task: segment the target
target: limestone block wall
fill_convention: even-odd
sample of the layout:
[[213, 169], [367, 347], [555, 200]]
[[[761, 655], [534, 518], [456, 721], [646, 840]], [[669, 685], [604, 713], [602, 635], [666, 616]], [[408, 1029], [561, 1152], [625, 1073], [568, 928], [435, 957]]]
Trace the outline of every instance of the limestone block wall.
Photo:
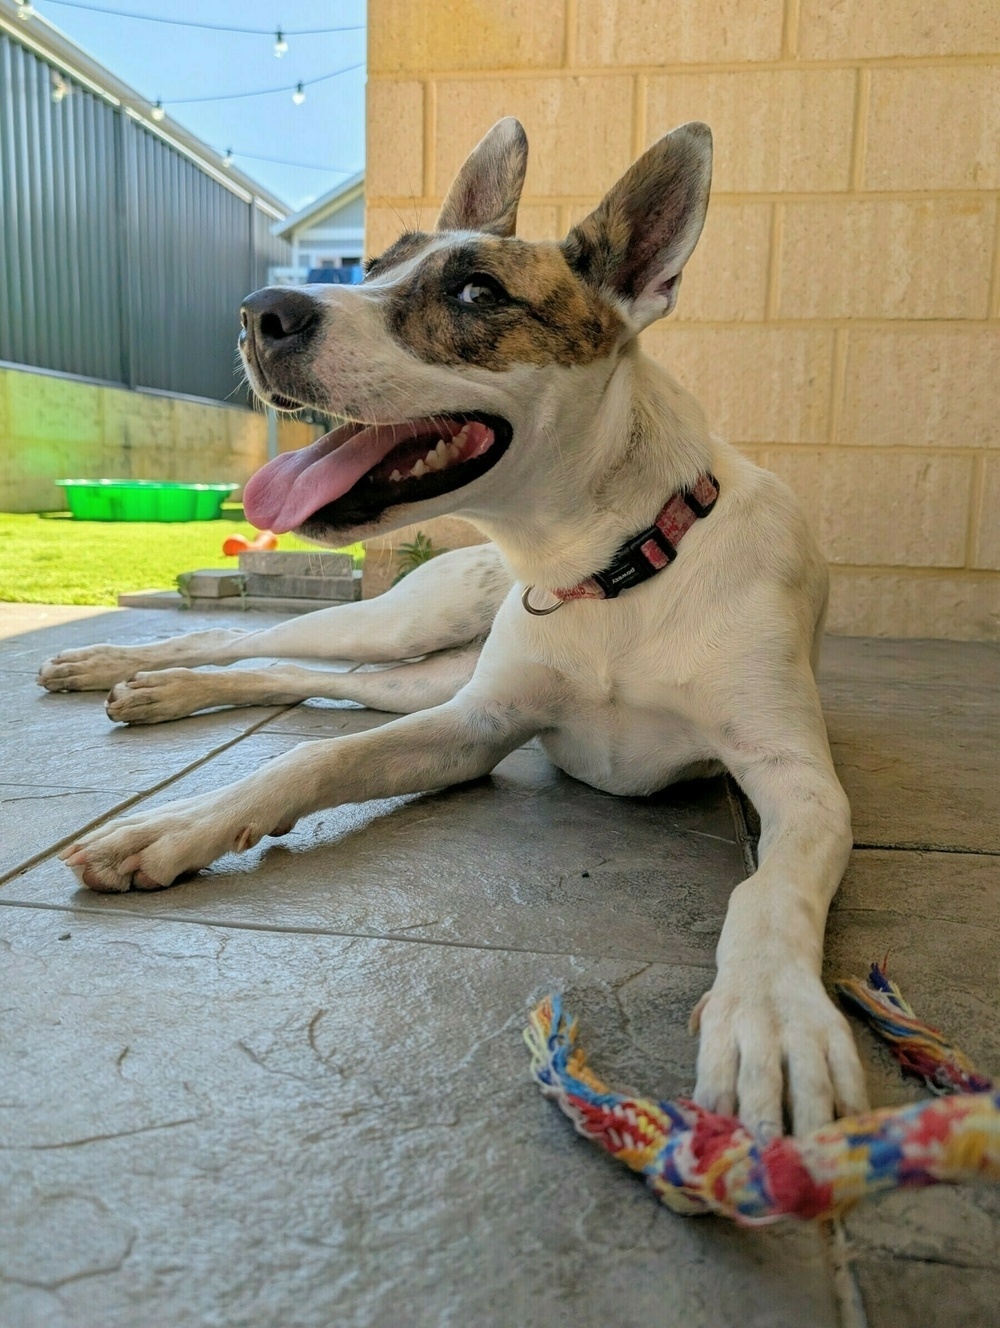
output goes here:
[[990, 0], [555, 0], [370, 0], [366, 249], [376, 253], [404, 227], [430, 227], [448, 182], [467, 151], [499, 116], [516, 113], [527, 127], [532, 150], [519, 231], [526, 238], [558, 237], [587, 212], [632, 159], [666, 130], [688, 119], [706, 119], [716, 135], [715, 182], [706, 231], [688, 268], [674, 317], [643, 335], [647, 348], [700, 397], [718, 431], [790, 482], [804, 501], [833, 569], [832, 630], [846, 633], [1000, 639], [1000, 5]]
[[[187, 398], [125, 390], [43, 372], [0, 369], [0, 511], [22, 512], [56, 510], [65, 507], [63, 493], [53, 482], [61, 478], [120, 478], [243, 483], [267, 460], [267, 424], [262, 414]], [[279, 447], [283, 450], [310, 442], [318, 430], [298, 420], [279, 420]]]

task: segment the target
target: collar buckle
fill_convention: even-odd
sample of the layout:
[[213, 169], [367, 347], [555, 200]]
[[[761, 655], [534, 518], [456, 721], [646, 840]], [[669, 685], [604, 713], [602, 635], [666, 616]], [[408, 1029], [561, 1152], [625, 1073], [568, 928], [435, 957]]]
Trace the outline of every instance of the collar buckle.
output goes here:
[[[639, 584], [653, 576], [657, 571], [677, 557], [677, 550], [658, 526], [654, 525], [636, 535], [620, 547], [612, 563], [600, 571], [592, 574], [592, 578], [602, 589], [605, 598], [615, 598], [624, 590]], [[651, 542], [663, 557], [654, 560], [650, 558], [648, 548]]]

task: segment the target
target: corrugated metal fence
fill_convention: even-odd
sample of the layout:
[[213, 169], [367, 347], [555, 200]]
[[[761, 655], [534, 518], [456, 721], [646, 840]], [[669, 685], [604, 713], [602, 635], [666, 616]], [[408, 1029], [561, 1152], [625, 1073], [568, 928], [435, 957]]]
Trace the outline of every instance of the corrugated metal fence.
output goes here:
[[[234, 369], [239, 300], [267, 280], [267, 266], [288, 263], [289, 246], [269, 233], [274, 214], [256, 199], [214, 177], [120, 106], [115, 107], [0, 31], [0, 359], [101, 380], [216, 399], [240, 399]], [[58, 101], [52, 96], [57, 79], [70, 91]]]

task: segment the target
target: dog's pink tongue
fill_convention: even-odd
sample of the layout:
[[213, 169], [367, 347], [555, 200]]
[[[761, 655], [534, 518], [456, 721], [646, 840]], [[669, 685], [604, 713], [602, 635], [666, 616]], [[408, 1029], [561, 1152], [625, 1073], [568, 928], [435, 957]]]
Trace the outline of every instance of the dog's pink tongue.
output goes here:
[[324, 436], [308, 447], [276, 457], [254, 474], [245, 486], [243, 500], [245, 517], [256, 527], [282, 534], [297, 528], [321, 507], [341, 497], [369, 470], [400, 442], [418, 435], [415, 425], [411, 423], [360, 428], [351, 423]]

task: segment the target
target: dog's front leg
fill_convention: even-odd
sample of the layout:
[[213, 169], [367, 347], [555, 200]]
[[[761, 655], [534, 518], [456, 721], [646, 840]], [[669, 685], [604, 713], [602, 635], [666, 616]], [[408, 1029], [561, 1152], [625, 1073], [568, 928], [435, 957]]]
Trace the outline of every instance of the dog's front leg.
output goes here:
[[302, 744], [227, 788], [115, 820], [87, 834], [60, 855], [85, 885], [103, 892], [161, 888], [208, 865], [226, 852], [243, 851], [267, 835], [286, 834], [300, 817], [327, 807], [443, 787], [483, 775], [540, 727], [536, 720], [513, 704], [475, 698], [464, 692], [447, 704], [401, 719], [372, 732]]
[[827, 911], [846, 867], [852, 844], [849, 805], [834, 772], [817, 702], [807, 723], [786, 746], [772, 734], [762, 738], [757, 756], [729, 750], [726, 761], [760, 813], [762, 826], [758, 870], [733, 892], [717, 950], [718, 973], [714, 984], [696, 1009], [692, 1022], [701, 1032], [695, 1100], [705, 1107], [722, 1112], [737, 1112], [753, 1130], [781, 1132], [784, 1107], [788, 1107], [795, 1134], [808, 1133], [837, 1116], [865, 1110], [867, 1102], [863, 1074], [849, 1026], [828, 995], [820, 978]]

